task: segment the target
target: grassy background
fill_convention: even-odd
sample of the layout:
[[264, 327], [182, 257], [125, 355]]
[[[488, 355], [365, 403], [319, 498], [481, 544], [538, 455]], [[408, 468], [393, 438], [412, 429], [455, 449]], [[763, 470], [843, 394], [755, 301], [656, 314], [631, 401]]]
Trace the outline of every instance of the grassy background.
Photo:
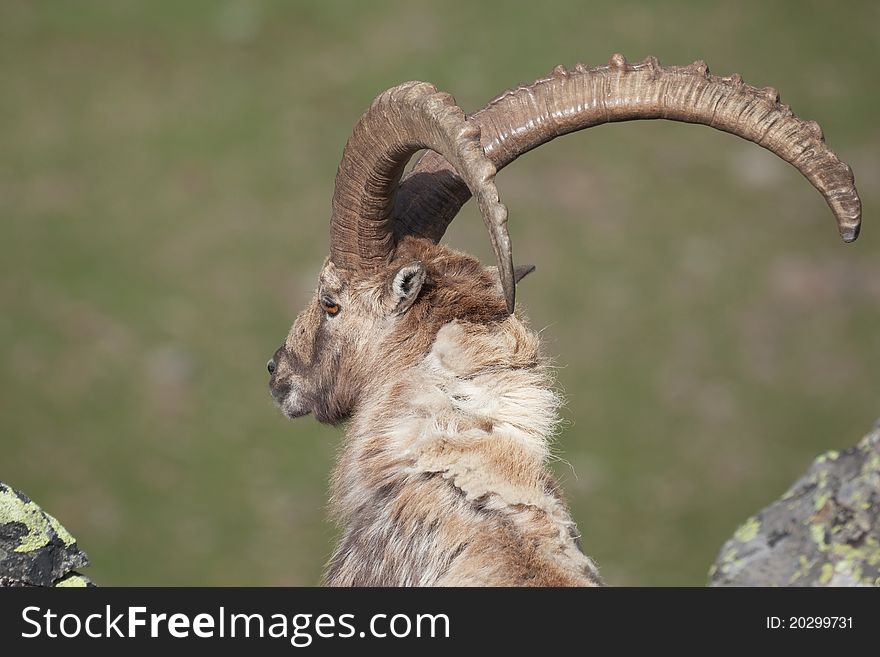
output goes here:
[[[4, 0], [0, 19], [0, 479], [22, 489], [65, 523], [93, 559], [89, 575], [102, 584], [316, 584], [335, 535], [325, 518], [326, 481], [341, 433], [308, 419], [287, 423], [270, 403], [264, 366], [311, 290], [327, 248], [329, 207], [336, 164], [351, 127], [376, 93], [405, 79], [426, 79], [451, 92], [471, 112], [506, 87], [533, 80], [560, 63], [603, 64], [614, 51], [680, 65], [703, 57], [717, 73], [740, 72], [752, 85], [775, 85], [799, 115], [820, 121], [832, 146], [855, 170], [866, 209], [862, 240], [844, 248], [822, 199], [794, 170], [758, 147], [706, 128], [655, 122], [600, 127], [545, 146], [499, 175], [518, 262], [535, 262], [539, 271], [522, 285], [519, 299], [560, 366], [559, 381], [569, 400], [556, 466], [589, 551], [613, 584], [701, 584], [719, 546], [745, 517], [781, 494], [819, 451], [852, 445], [880, 413], [880, 265], [875, 218], [880, 160], [877, 71], [880, 6], [875, 2], [706, 3], [466, 2], [50, 1]], [[481, 223], [470, 205], [450, 230], [449, 242], [492, 261]]]

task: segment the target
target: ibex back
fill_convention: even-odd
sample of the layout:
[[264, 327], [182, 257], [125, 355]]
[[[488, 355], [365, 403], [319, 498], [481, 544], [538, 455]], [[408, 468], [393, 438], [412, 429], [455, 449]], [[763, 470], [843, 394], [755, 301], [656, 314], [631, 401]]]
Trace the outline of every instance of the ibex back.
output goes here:
[[[527, 151], [560, 135], [608, 122], [660, 118], [708, 125], [755, 142], [796, 166], [827, 199], [845, 242], [858, 237], [861, 210], [851, 171], [826, 147], [818, 124], [795, 117], [773, 89], [747, 86], [739, 76], [717, 77], [701, 61], [686, 67], [663, 67], [652, 57], [632, 66], [616, 54], [606, 67], [554, 69], [551, 76], [503, 94], [467, 118], [449, 96], [422, 82], [408, 82], [381, 94], [359, 121], [343, 152], [332, 204], [330, 251], [314, 296], [268, 364], [271, 393], [284, 414], [292, 418], [312, 413], [323, 423], [347, 423], [345, 442], [333, 476], [331, 509], [343, 532], [324, 576], [328, 585], [600, 585], [597, 568], [581, 550], [579, 534], [547, 465], [549, 440], [556, 428], [558, 400], [538, 338], [514, 312], [516, 282], [532, 268], [514, 268], [505, 210], [495, 189], [495, 173]], [[471, 194], [476, 199], [496, 256], [497, 267], [486, 267], [476, 259], [438, 244], [449, 224]], [[406, 162], [422, 148], [429, 151], [401, 181]]]

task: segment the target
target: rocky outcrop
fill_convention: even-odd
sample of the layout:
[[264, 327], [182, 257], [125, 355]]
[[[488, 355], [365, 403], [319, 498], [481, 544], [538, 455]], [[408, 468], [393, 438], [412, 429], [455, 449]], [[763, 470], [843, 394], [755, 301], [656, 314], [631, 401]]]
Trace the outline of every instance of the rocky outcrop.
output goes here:
[[78, 548], [76, 541], [56, 519], [45, 512], [24, 494], [0, 482], [0, 586], [88, 586], [92, 583], [74, 570], [90, 565], [85, 553]]
[[880, 422], [873, 430], [854, 447], [843, 451], [830, 451], [817, 458], [809, 469], [781, 498], [747, 520], [723, 546], [709, 576], [709, 584], [716, 586], [880, 586]]

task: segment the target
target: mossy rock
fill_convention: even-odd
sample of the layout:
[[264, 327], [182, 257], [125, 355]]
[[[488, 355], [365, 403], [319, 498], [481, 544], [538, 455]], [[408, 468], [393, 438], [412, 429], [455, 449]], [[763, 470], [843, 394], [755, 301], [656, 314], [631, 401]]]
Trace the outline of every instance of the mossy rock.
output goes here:
[[79, 549], [73, 536], [53, 517], [45, 512], [24, 494], [0, 482], [0, 586], [89, 586], [92, 582], [73, 570], [90, 565], [88, 557]]
[[709, 574], [709, 584], [715, 586], [880, 586], [880, 422], [874, 431], [863, 438], [855, 447], [842, 451], [831, 451], [817, 458], [807, 472], [780, 499], [746, 521], [722, 548]]

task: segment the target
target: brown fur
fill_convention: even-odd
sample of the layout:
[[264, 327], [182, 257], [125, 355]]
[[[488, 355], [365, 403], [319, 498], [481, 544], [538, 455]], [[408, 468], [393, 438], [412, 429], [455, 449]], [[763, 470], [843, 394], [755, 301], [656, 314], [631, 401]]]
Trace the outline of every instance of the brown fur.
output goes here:
[[[595, 566], [580, 550], [575, 526], [546, 464], [549, 437], [554, 433], [558, 400], [535, 334], [518, 318], [507, 313], [496, 272], [471, 257], [424, 240], [406, 238], [386, 267], [368, 274], [340, 270], [327, 261], [314, 301], [296, 320], [284, 345], [276, 353], [271, 388], [283, 411], [292, 418], [312, 411], [321, 422], [349, 422], [333, 478], [330, 509], [342, 532], [324, 578], [327, 585], [594, 585], [600, 582]], [[413, 304], [400, 313], [392, 283], [399, 269], [420, 262], [427, 276]], [[342, 310], [330, 317], [319, 306], [323, 296], [329, 296]]]

